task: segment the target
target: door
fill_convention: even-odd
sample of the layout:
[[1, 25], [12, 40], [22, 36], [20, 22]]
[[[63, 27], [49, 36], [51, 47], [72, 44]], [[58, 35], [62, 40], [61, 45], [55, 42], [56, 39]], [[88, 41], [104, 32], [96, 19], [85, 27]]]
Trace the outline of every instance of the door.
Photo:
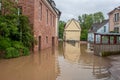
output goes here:
[[52, 45], [54, 48], [55, 44], [55, 39], [56, 38], [52, 37]]
[[40, 52], [41, 48], [41, 36], [39, 36], [39, 37], [38, 41], [39, 39], [38, 45], [38, 49]]

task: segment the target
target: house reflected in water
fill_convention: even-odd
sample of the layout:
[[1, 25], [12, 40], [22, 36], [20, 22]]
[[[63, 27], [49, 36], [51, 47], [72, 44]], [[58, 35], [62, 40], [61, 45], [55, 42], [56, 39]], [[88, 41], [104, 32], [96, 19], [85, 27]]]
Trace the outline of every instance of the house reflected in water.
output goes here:
[[[94, 54], [88, 53], [87, 52], [87, 44], [83, 44], [76, 42], [63, 42], [63, 49], [60, 49], [64, 51], [63, 52], [63, 54], [60, 53], [59, 60], [60, 74], [57, 78], [57, 80], [96, 80], [100, 79], [101, 80], [106, 80], [104, 79], [109, 80], [111, 77], [111, 75], [108, 70], [111, 66], [109, 63], [111, 61], [109, 60], [108, 59], [93, 55]], [[61, 52], [62, 52], [62, 51], [58, 51]], [[61, 43], [60, 45], [62, 45]]]
[[[28, 56], [24, 56], [19, 58], [9, 59], [10, 60], [1, 59], [0, 62], [0, 71], [3, 73], [0, 73], [0, 80], [99, 80], [110, 80], [111, 75], [108, 70], [110, 66], [109, 62], [110, 60], [106, 58], [102, 58], [86, 52], [87, 46], [86, 44], [81, 44], [77, 42], [71, 42], [73, 43], [67, 42], [61, 42], [58, 48], [49, 48], [41, 51], [40, 53], [36, 52], [35, 53]], [[5, 75], [8, 74], [10, 75]]]
[[63, 47], [64, 53], [63, 51], [64, 55], [64, 58], [68, 60], [70, 62], [78, 62], [80, 55], [81, 51], [80, 53], [80, 43], [78, 42], [65, 42], [63, 43]]

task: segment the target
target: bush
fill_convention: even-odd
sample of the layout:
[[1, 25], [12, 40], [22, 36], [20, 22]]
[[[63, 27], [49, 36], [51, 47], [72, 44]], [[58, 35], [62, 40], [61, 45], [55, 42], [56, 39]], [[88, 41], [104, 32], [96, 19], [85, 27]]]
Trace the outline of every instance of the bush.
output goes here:
[[12, 44], [13, 47], [17, 49], [22, 49], [24, 47], [22, 43], [23, 42], [17, 41], [13, 41]]
[[26, 56], [30, 54], [30, 52], [28, 48], [24, 47], [23, 50], [23, 54], [22, 52], [23, 56]]
[[20, 55], [19, 51], [15, 48], [13, 47], [8, 48], [6, 49], [5, 58], [9, 59], [10, 58], [15, 58], [20, 56]]
[[10, 39], [6, 38], [0, 38], [0, 50], [7, 50], [5, 49], [11, 47], [11, 43]]
[[20, 31], [22, 34], [21, 36], [20, 34], [20, 41], [22, 41], [23, 45], [26, 47], [31, 48], [32, 47], [32, 43], [34, 43], [34, 37], [32, 31], [32, 27], [29, 23], [28, 17], [24, 16], [19, 16], [19, 19], [20, 23], [18, 27]]

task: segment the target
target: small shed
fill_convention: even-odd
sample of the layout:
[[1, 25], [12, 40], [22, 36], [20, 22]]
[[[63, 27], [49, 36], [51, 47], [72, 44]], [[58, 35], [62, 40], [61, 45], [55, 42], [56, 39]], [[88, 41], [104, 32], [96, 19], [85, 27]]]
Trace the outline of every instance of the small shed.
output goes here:
[[65, 41], [80, 41], [81, 32], [81, 28], [79, 22], [77, 20], [73, 19], [72, 19], [68, 21], [65, 26], [64, 31], [64, 36], [63, 37]]

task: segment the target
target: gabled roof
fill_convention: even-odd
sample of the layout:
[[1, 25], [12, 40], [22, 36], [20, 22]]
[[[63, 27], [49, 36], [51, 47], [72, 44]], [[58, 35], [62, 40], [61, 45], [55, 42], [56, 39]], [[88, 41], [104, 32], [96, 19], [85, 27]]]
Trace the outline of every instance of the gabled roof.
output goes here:
[[69, 20], [65, 25], [65, 30], [72, 22], [73, 21], [78, 28], [79, 29], [81, 29], [78, 21], [73, 18], [74, 19]]
[[103, 26], [108, 23], [109, 20], [105, 20], [101, 23], [94, 23], [89, 30], [89, 33], [93, 33], [97, 32], [97, 30], [101, 28]]
[[115, 10], [119, 10], [120, 12], [120, 6], [116, 8], [107, 14], [112, 14]]

